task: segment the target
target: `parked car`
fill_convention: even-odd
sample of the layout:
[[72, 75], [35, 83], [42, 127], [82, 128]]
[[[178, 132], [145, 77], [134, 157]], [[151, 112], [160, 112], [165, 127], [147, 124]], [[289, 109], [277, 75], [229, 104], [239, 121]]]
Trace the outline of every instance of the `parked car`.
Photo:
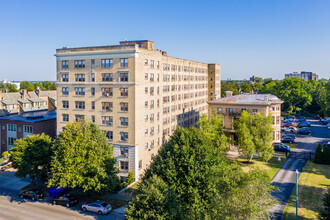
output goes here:
[[73, 206], [74, 205], [78, 203], [78, 200], [73, 196], [69, 194], [66, 194], [57, 198], [54, 198], [52, 203], [55, 205], [57, 204], [66, 206], [67, 207]]
[[100, 200], [87, 204], [83, 204], [81, 208], [82, 208], [83, 211], [88, 211], [97, 213], [101, 215], [102, 214], [106, 214], [110, 212], [111, 212], [112, 208], [111, 205], [103, 201], [99, 201]]
[[294, 119], [296, 117], [289, 115], [291, 116], [286, 116], [285, 119]]
[[20, 198], [27, 198], [33, 200], [33, 201], [36, 200], [40, 199], [44, 197], [44, 195], [41, 191], [37, 190], [26, 190], [19, 193], [19, 195]]
[[327, 147], [330, 147], [330, 139], [327, 144]]
[[293, 143], [294, 142], [294, 138], [292, 137], [283, 137], [282, 140], [283, 143]]
[[294, 123], [294, 119], [286, 119], [285, 118], [284, 123]]
[[305, 134], [310, 135], [311, 134], [311, 130], [308, 128], [304, 127], [302, 128], [301, 128], [297, 130], [297, 134]]
[[273, 143], [273, 147], [275, 151], [290, 152], [290, 148], [289, 146], [282, 143]]
[[296, 119], [295, 123], [296, 122], [299, 122], [297, 123], [301, 122], [305, 122], [307, 120], [303, 118], [298, 119], [300, 118]]
[[297, 125], [298, 128], [305, 127], [310, 127], [310, 123], [306, 121], [304, 122], [299, 122]]
[[295, 127], [293, 123], [285, 123], [284, 122], [283, 127]]
[[285, 134], [281, 136], [283, 137], [281, 138], [286, 137], [290, 137], [294, 139], [296, 139], [296, 135], [294, 134]]
[[286, 132], [292, 132], [290, 133], [296, 132], [297, 129], [294, 127], [285, 127], [281, 129], [281, 131]]

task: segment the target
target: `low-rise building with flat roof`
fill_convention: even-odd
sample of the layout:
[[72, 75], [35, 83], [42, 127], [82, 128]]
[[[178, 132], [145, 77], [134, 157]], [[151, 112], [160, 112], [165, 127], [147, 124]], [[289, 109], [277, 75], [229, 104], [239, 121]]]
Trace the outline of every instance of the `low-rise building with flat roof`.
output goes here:
[[234, 127], [234, 121], [238, 119], [243, 111], [246, 110], [251, 114], [255, 114], [263, 112], [266, 116], [271, 115], [273, 119], [274, 137], [274, 142], [280, 142], [281, 120], [281, 104], [284, 102], [275, 96], [270, 94], [250, 94], [248, 93], [232, 96], [232, 91], [226, 91], [226, 97], [218, 99], [213, 100], [208, 102], [209, 106], [209, 112], [210, 116], [215, 113], [217, 114], [221, 114], [222, 116], [224, 131], [229, 132], [234, 136], [235, 132]]
[[0, 117], [0, 124], [1, 134], [0, 138], [1, 144], [1, 153], [10, 149], [14, 147], [14, 142], [18, 139], [27, 137], [28, 135], [39, 134], [44, 133], [54, 138], [56, 135], [56, 113], [55, 109], [50, 111], [37, 111], [28, 113], [9, 115]]

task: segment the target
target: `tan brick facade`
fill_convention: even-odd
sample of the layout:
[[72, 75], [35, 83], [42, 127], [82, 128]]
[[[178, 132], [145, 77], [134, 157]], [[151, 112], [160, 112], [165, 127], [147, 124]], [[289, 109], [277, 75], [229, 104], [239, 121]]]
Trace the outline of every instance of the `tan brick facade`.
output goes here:
[[[150, 163], [152, 156], [157, 154], [158, 149], [175, 129], [177, 125], [184, 127], [194, 126], [202, 113], [208, 113], [207, 101], [220, 96], [220, 65], [203, 63], [167, 56], [166, 52], [153, 49], [153, 41], [125, 41], [115, 46], [58, 49], [56, 53], [57, 61], [57, 100], [58, 104], [57, 113], [57, 133], [61, 132], [66, 123], [76, 120], [76, 115], [81, 115], [88, 121], [95, 120], [102, 130], [112, 132], [109, 142], [114, 145], [114, 154], [117, 158], [120, 171], [119, 176], [126, 177], [130, 169], [135, 173], [135, 178], [139, 179]], [[122, 140], [121, 132], [127, 133], [129, 138]], [[124, 79], [128, 75], [128, 80]]]

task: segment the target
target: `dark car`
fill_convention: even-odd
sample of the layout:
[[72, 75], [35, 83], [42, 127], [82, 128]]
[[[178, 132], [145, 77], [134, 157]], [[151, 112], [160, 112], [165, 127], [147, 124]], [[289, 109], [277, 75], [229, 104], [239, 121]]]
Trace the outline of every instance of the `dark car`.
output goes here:
[[275, 143], [274, 142], [273, 147], [275, 151], [290, 152], [290, 148], [289, 146], [282, 143]]
[[285, 143], [293, 143], [294, 141], [294, 139], [295, 138], [286, 136], [282, 138], [282, 142]]
[[295, 120], [297, 121], [295, 122], [299, 122], [297, 123], [301, 122], [305, 122], [307, 120], [303, 118], [299, 118]]
[[311, 130], [307, 128], [301, 128], [297, 130], [297, 134], [305, 134], [310, 135], [311, 134]]
[[294, 139], [296, 139], [296, 135], [294, 134], [287, 134], [287, 133], [283, 135], [282, 138], [286, 137], [290, 137]]
[[67, 206], [65, 207], [69, 207], [77, 204], [78, 202], [78, 200], [73, 196], [69, 194], [66, 194], [57, 198], [53, 199], [53, 202], [51, 202], [55, 205], [57, 204]]
[[306, 121], [307, 122], [299, 122], [297, 125], [298, 128], [305, 127], [309, 127], [310, 125], [310, 123]]
[[19, 193], [19, 195], [20, 198], [26, 198], [34, 200], [32, 201], [40, 199], [44, 197], [44, 195], [41, 191], [37, 190], [26, 190]]

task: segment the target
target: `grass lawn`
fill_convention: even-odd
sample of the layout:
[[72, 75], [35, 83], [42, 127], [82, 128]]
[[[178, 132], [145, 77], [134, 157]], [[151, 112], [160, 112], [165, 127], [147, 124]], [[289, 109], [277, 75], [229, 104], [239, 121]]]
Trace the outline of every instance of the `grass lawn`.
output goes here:
[[243, 166], [243, 170], [245, 171], [249, 171], [250, 167], [258, 167], [263, 170], [267, 172], [270, 177], [273, 178], [273, 177], [283, 164], [285, 162], [286, 158], [280, 158], [281, 160], [280, 162], [277, 157], [273, 157], [267, 162], [260, 160], [262, 159], [257, 158], [253, 159], [251, 164], [243, 163], [247, 161], [246, 159], [241, 158], [237, 158], [237, 161]]
[[125, 190], [125, 191], [120, 194], [124, 195], [134, 195], [138, 187], [138, 186], [141, 182], [141, 180], [138, 181], [129, 188]]
[[[323, 202], [322, 200], [327, 189], [330, 185], [330, 165], [326, 165], [316, 164], [309, 160], [299, 178], [298, 183], [298, 191], [299, 195], [298, 200], [298, 211], [299, 219], [317, 219], [318, 209], [323, 208]], [[295, 219], [295, 209], [296, 201], [295, 196], [296, 189], [294, 188], [287, 206], [285, 210], [283, 215], [282, 220]]]

